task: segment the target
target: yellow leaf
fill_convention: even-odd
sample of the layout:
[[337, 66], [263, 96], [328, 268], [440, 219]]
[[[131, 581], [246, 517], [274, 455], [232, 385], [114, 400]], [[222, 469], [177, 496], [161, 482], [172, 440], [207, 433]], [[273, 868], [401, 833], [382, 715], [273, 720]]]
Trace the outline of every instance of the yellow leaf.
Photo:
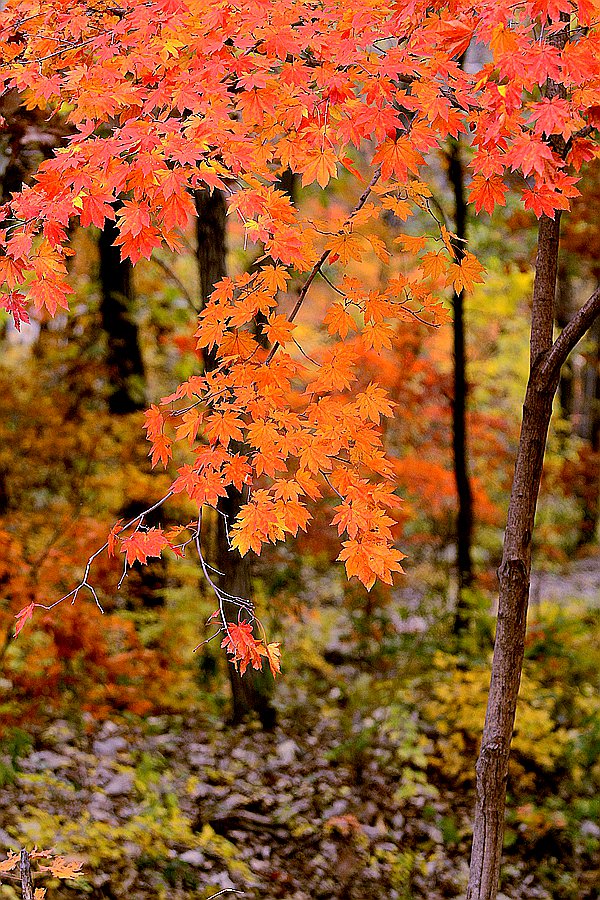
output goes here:
[[362, 257], [362, 246], [360, 238], [356, 235], [351, 233], [345, 233], [336, 236], [329, 240], [325, 246], [331, 253], [330, 261], [335, 262], [338, 258], [344, 266], [351, 260], [360, 260]]

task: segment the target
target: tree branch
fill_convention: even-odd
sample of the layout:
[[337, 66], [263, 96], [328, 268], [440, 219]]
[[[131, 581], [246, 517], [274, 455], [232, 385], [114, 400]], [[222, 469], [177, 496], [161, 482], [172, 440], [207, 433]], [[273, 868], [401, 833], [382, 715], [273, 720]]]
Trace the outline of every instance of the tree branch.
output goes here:
[[558, 378], [562, 366], [565, 362], [569, 354], [591, 326], [600, 313], [600, 286], [591, 296], [566, 326], [543, 359], [536, 375], [538, 386], [542, 388], [551, 385], [554, 379]]
[[[331, 250], [325, 250], [313, 267], [299, 292], [297, 300], [292, 310], [288, 316], [288, 321], [293, 322], [299, 311], [310, 287], [317, 274], [321, 272], [321, 267], [327, 260], [331, 253]], [[365, 204], [373, 188], [381, 176], [381, 167], [378, 167], [375, 172], [370, 182], [366, 188], [346, 221], [345, 225], [351, 222], [352, 218]], [[275, 355], [280, 346], [279, 342], [275, 342], [268, 355], [264, 365], [269, 364]]]

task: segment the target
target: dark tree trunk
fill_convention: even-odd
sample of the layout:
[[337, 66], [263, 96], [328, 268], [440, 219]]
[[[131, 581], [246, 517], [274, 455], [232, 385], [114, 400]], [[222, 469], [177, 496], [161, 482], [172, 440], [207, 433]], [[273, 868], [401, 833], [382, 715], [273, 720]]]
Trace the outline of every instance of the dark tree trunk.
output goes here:
[[[454, 629], [456, 634], [462, 631], [469, 625], [468, 604], [465, 592], [471, 586], [473, 579], [472, 550], [473, 512], [472, 494], [468, 469], [467, 422], [468, 386], [466, 376], [466, 361], [464, 307], [464, 291], [453, 293], [453, 355], [454, 359], [453, 374], [452, 431], [453, 462], [458, 504], [456, 526], [458, 588]], [[454, 226], [457, 240], [453, 242], [455, 258], [460, 261], [464, 256], [467, 233], [467, 209], [464, 186], [464, 169], [461, 157], [461, 147], [458, 139], [451, 139], [448, 157], [448, 176], [454, 194], [455, 212]]]
[[530, 349], [530, 370], [523, 410], [523, 417], [507, 520], [502, 561], [499, 571], [499, 595], [497, 625], [490, 686], [481, 748], [477, 766], [477, 794], [472, 852], [467, 900], [496, 900], [503, 840], [506, 787], [510, 749], [523, 661], [531, 566], [531, 544], [548, 430], [561, 369], [569, 353], [593, 323], [600, 312], [600, 288], [582, 307], [553, 344], [553, 309], [555, 297], [559, 241], [559, 212], [554, 220], [544, 216], [540, 221], [533, 298]]
[[[107, 220], [99, 236], [99, 272], [101, 299], [100, 311], [102, 327], [106, 336], [106, 360], [109, 390], [108, 405], [110, 413], [115, 416], [126, 415], [146, 408], [146, 375], [140, 346], [139, 331], [133, 314], [134, 296], [132, 263], [128, 260], [121, 260], [120, 249], [113, 244], [119, 233], [114, 221]], [[140, 602], [144, 608], [154, 608], [164, 605], [164, 590], [166, 578], [166, 561], [161, 557], [139, 568], [130, 579], [127, 604], [133, 608]], [[126, 521], [141, 513], [146, 505], [137, 502], [126, 504], [120, 514]], [[144, 521], [151, 526], [159, 523], [159, 518], [150, 517]]]
[[118, 233], [115, 223], [107, 220], [100, 234], [99, 245], [100, 266], [99, 271], [101, 290], [101, 310], [102, 326], [107, 335], [107, 362], [111, 391], [108, 401], [110, 411], [116, 415], [122, 415], [142, 409], [145, 405], [145, 371], [139, 341], [138, 328], [133, 317], [132, 267], [129, 260], [121, 260], [119, 248], [113, 245]]
[[590, 333], [590, 350], [583, 370], [582, 401], [581, 415], [576, 430], [577, 434], [586, 441], [585, 464], [583, 475], [584, 484], [581, 493], [581, 500], [583, 509], [578, 546], [583, 547], [595, 541], [600, 511], [600, 321], [596, 321]]
[[[261, 671], [249, 667], [242, 677], [233, 664], [228, 663], [228, 671], [232, 693], [232, 722], [237, 725], [252, 712], [256, 713], [265, 729], [272, 729], [276, 723], [276, 712], [271, 702], [273, 679], [265, 662]], [[236, 596], [251, 598], [252, 592], [251, 569], [247, 557], [241, 557], [238, 552], [230, 549], [226, 531], [227, 525], [233, 523], [243, 501], [243, 496], [233, 487], [221, 502], [220, 509], [217, 551], [217, 566], [223, 574], [223, 587], [227, 592]], [[238, 606], [225, 603], [225, 612], [229, 621], [236, 621], [238, 616]]]
[[[210, 195], [206, 192], [196, 192], [195, 199], [197, 218], [197, 253], [202, 305], [206, 302], [215, 284], [226, 275], [226, 202], [222, 193], [216, 190]], [[249, 559], [230, 549], [227, 528], [234, 522], [243, 500], [242, 495], [232, 487], [219, 506], [216, 566], [223, 575], [223, 589], [230, 594], [249, 598], [251, 594], [251, 572]], [[233, 705], [232, 720], [236, 724], [253, 712], [257, 713], [264, 727], [271, 728], [275, 723], [275, 711], [271, 703], [272, 679], [265, 666], [259, 671], [249, 668], [242, 678], [230, 662], [228, 666]], [[226, 604], [225, 612], [230, 621], [238, 618], [238, 608], [233, 604]], [[214, 353], [207, 353], [204, 360], [206, 369], [212, 369], [216, 362]]]
[[[292, 172], [290, 168], [286, 168], [276, 182], [275, 187], [287, 194], [294, 205], [296, 204], [300, 179], [297, 173]], [[265, 313], [259, 310], [256, 314], [253, 321], [253, 326], [254, 334], [258, 343], [267, 350], [269, 346], [269, 342], [263, 326], [266, 324], [267, 320]], [[260, 251], [258, 256], [251, 264], [248, 271], [251, 273], [263, 265], [274, 264], [274, 262], [270, 256], [265, 258]], [[261, 260], [260, 264], [257, 260]]]
[[[558, 328], [563, 329], [573, 316], [573, 294], [571, 278], [567, 266], [563, 264], [559, 266], [557, 278], [557, 286], [555, 308], [555, 320]], [[568, 360], [561, 373], [558, 391], [559, 400], [563, 416], [572, 423], [576, 414], [575, 405], [574, 374], [572, 366]]]

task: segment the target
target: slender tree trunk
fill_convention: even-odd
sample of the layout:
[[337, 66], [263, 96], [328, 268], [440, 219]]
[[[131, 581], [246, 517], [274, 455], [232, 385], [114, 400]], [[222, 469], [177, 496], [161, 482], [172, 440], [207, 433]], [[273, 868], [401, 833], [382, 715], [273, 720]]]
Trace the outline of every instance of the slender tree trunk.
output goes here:
[[108, 339], [107, 358], [111, 391], [108, 401], [110, 411], [116, 415], [122, 415], [142, 409], [145, 405], [145, 373], [139, 341], [138, 328], [132, 314], [133, 299], [132, 268], [129, 260], [121, 260], [119, 247], [113, 245], [118, 234], [115, 222], [107, 221], [100, 234], [99, 245], [100, 264], [99, 271], [101, 290], [101, 311], [102, 325]]
[[595, 541], [600, 511], [600, 321], [596, 321], [590, 335], [591, 345], [590, 352], [583, 371], [582, 400], [581, 414], [576, 431], [587, 443], [585, 450], [586, 460], [583, 476], [584, 482], [581, 492], [583, 511], [578, 546], [583, 547]]
[[469, 885], [467, 895], [468, 900], [496, 900], [504, 831], [505, 798], [509, 756], [523, 661], [531, 565], [531, 541], [553, 399], [558, 385], [558, 370], [549, 377], [539, 377], [539, 370], [553, 343], [553, 317], [559, 241], [559, 213], [554, 220], [544, 217], [540, 221], [533, 300], [530, 351], [530, 372], [523, 410], [523, 418], [507, 521], [502, 562], [498, 573], [500, 582], [497, 627], [489, 695], [480, 755], [477, 764], [477, 797]]
[[[197, 254], [202, 305], [205, 303], [215, 284], [226, 275], [226, 203], [222, 193], [216, 189], [210, 196], [207, 192], [196, 192], [195, 199], [197, 218]], [[219, 505], [216, 566], [224, 575], [223, 587], [229, 593], [239, 596], [250, 597], [252, 587], [249, 557], [242, 557], [230, 549], [227, 529], [234, 521], [243, 501], [242, 494], [231, 487]], [[232, 719], [234, 723], [240, 722], [253, 711], [257, 713], [264, 727], [271, 728], [275, 723], [275, 711], [271, 703], [272, 679], [264, 666], [262, 671], [248, 669], [242, 678], [230, 662], [228, 668], [232, 694], [233, 710]], [[214, 353], [206, 353], [204, 361], [206, 369], [214, 368], [216, 361]], [[234, 604], [226, 604], [226, 615], [237, 618], [238, 610]]]
[[[574, 309], [572, 282], [567, 266], [563, 264], [559, 266], [557, 277], [557, 288], [555, 306], [555, 320], [558, 328], [563, 329], [568, 323], [572, 317]], [[561, 372], [558, 393], [562, 414], [566, 419], [572, 422], [576, 413], [575, 406], [575, 389], [573, 368], [568, 361]]]
[[[574, 493], [582, 506], [582, 516], [579, 529], [578, 547], [584, 547], [595, 540], [600, 510], [600, 321], [596, 321], [590, 330], [588, 347], [583, 365], [577, 368], [568, 362], [562, 368], [558, 390], [562, 414], [571, 424], [573, 432], [587, 444], [582, 450], [582, 470]], [[564, 329], [576, 312], [573, 295], [572, 282], [567, 266], [561, 264], [558, 274], [556, 308], [555, 316], [557, 327]]]
[[20, 853], [20, 875], [22, 895], [23, 900], [34, 900], [34, 889], [31, 871], [30, 858], [27, 850], [22, 849]]
[[[467, 429], [466, 419], [468, 399], [468, 386], [466, 376], [466, 360], [464, 306], [464, 291], [453, 293], [453, 354], [454, 358], [453, 375], [452, 430], [453, 462], [458, 504], [456, 527], [458, 591], [454, 629], [456, 634], [462, 632], [469, 624], [468, 607], [464, 591], [469, 588], [473, 580], [472, 547], [473, 511], [472, 494], [468, 468]], [[464, 257], [467, 232], [467, 208], [464, 186], [464, 169], [461, 157], [461, 147], [458, 139], [451, 139], [448, 157], [448, 177], [453, 190], [455, 205], [455, 232], [457, 240], [453, 244], [455, 255], [458, 261]]]

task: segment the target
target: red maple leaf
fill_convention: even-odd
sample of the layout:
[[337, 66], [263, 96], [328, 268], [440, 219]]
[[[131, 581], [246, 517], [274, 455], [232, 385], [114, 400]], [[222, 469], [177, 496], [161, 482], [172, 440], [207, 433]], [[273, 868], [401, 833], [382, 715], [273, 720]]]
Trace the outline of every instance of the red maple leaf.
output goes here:
[[262, 667], [262, 655], [265, 655], [264, 643], [253, 636], [252, 624], [248, 622], [240, 622], [239, 624], [227, 623], [228, 632], [221, 645], [232, 657], [232, 661], [242, 676], [249, 665], [259, 671]]
[[156, 557], [160, 556], [162, 551], [168, 544], [161, 528], [151, 528], [147, 531], [138, 531], [122, 541], [121, 549], [126, 555], [127, 564], [131, 565], [137, 560], [144, 564], [146, 563], [149, 556]]
[[20, 610], [15, 617], [17, 620], [15, 627], [14, 637], [16, 638], [19, 634], [28, 620], [32, 619], [35, 603], [32, 601], [29, 605]]

